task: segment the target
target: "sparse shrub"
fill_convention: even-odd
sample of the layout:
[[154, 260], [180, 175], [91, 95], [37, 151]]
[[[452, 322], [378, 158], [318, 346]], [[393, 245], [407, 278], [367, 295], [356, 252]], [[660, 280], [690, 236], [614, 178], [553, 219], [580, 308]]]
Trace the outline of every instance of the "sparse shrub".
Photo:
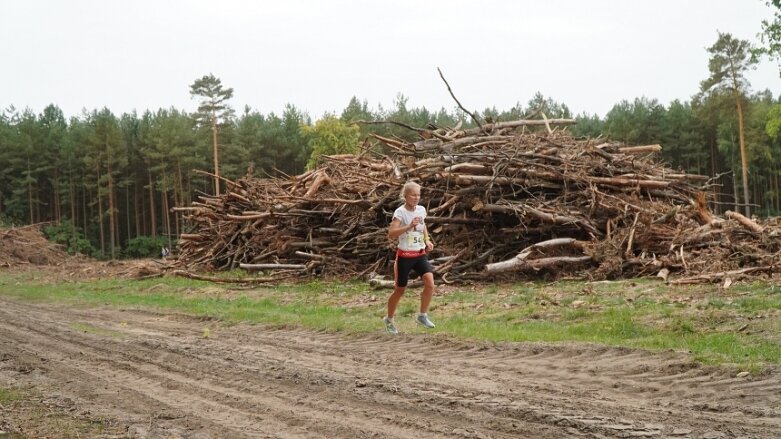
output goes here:
[[124, 251], [125, 255], [129, 257], [139, 258], [159, 256], [162, 247], [168, 247], [168, 241], [166, 238], [159, 236], [155, 237], [149, 236], [138, 236], [129, 240], [128, 241]]
[[72, 223], [69, 219], [65, 219], [60, 224], [43, 227], [43, 235], [49, 240], [64, 246], [67, 252], [72, 255], [78, 253], [87, 255], [91, 255], [96, 251], [91, 244], [85, 237], [80, 227], [74, 227]]

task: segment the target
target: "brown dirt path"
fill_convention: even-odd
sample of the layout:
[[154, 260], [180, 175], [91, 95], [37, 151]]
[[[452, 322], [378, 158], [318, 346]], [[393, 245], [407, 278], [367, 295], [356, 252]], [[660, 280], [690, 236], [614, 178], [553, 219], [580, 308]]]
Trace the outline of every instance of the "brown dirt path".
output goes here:
[[[491, 345], [456, 341], [436, 336], [403, 335], [393, 338], [381, 333], [360, 337], [285, 328], [240, 325], [228, 327], [186, 316], [129, 310], [67, 308], [61, 305], [20, 303], [0, 296], [0, 386], [34, 386], [49, 398], [68, 402], [68, 414], [109, 419], [122, 430], [122, 437], [246, 438], [418, 438], [519, 438], [606, 437], [781, 438], [781, 376], [776, 372], [757, 377], [736, 377], [734, 371], [696, 366], [678, 353], [653, 354], [636, 350], [569, 345], [509, 344]], [[13, 414], [0, 412], [0, 425], [15, 426]], [[205, 326], [211, 327], [210, 337], [204, 338]]]

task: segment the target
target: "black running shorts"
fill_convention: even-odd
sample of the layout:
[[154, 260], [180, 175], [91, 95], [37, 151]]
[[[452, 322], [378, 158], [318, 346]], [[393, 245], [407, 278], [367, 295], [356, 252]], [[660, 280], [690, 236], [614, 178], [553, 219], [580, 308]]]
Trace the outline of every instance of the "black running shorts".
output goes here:
[[409, 276], [411, 270], [414, 270], [421, 278], [423, 274], [433, 272], [433, 268], [429, 262], [427, 257], [424, 253], [423, 255], [413, 258], [396, 257], [395, 266], [395, 272], [396, 286], [401, 287], [407, 287]]

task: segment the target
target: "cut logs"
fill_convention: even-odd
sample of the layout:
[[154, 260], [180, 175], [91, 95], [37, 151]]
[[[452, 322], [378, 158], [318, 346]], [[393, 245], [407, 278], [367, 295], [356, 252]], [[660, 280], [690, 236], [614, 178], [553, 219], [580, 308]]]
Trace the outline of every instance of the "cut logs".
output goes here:
[[[760, 222], [732, 212], [720, 219], [707, 209], [705, 177], [672, 170], [653, 158], [660, 145], [630, 146], [598, 139], [575, 139], [559, 127], [574, 121], [550, 119], [546, 121], [499, 122], [468, 130], [410, 128], [422, 138], [417, 143], [374, 136], [375, 144], [360, 155], [322, 156], [318, 168], [290, 178], [244, 178], [227, 185], [229, 192], [216, 196], [202, 196], [189, 207], [176, 208], [185, 214], [189, 227], [179, 240], [178, 264], [184, 268], [217, 270], [243, 267], [276, 275], [317, 276], [325, 275], [350, 276], [374, 273], [391, 277], [395, 246], [386, 236], [392, 213], [401, 203], [398, 192], [407, 180], [422, 184], [421, 203], [429, 213], [426, 223], [436, 245], [431, 257], [436, 276], [448, 282], [498, 278], [507, 279], [568, 276], [597, 279], [654, 276], [665, 268], [672, 277], [711, 279], [700, 275], [760, 267], [743, 273], [771, 274], [781, 251], [781, 229], [777, 221]], [[536, 124], [545, 130], [529, 131]]]

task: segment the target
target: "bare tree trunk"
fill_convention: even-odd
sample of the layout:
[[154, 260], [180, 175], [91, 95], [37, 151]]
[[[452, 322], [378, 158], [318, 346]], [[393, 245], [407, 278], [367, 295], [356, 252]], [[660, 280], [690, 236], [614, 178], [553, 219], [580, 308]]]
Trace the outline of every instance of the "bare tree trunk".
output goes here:
[[698, 153], [697, 160], [697, 174], [702, 174], [703, 169], [702, 156], [699, 154]]
[[775, 188], [773, 192], [776, 196], [774, 197], [775, 211], [775, 215], [778, 215], [779, 212], [781, 212], [781, 195], [779, 192], [781, 189], [778, 184], [778, 177], [779, 169], [777, 166], [773, 171], [773, 184]]
[[54, 219], [57, 225], [61, 224], [61, 208], [59, 192], [59, 169], [55, 168], [54, 172], [54, 176], [52, 188], [53, 193], [52, 198], [54, 209]]
[[105, 256], [105, 240], [103, 218], [102, 203], [101, 199], [100, 176], [100, 167], [98, 162], [96, 167], [97, 169], [97, 186], [96, 184], [97, 192], [97, 197], [99, 212], [98, 216], [99, 220], [99, 235], [100, 239], [101, 251], [102, 255]]
[[30, 224], [34, 224], [35, 222], [34, 216], [32, 188], [32, 179], [30, 167], [30, 160], [28, 156], [27, 161], [27, 170], [28, 194], [28, 198], [29, 218]]
[[[125, 216], [126, 220], [126, 240], [129, 240], [131, 237], [131, 218], [130, 199], [130, 195], [129, 184], [126, 184], [125, 187], [125, 200], [126, 212]], [[126, 180], [126, 183], [130, 181]]]
[[739, 140], [741, 160], [742, 181], [745, 210], [745, 216], [750, 217], [750, 205], [749, 190], [747, 170], [747, 154], [745, 142], [743, 112], [740, 100], [740, 96], [736, 88], [734, 92], [736, 100], [736, 105], [738, 116]]
[[155, 202], [154, 200], [154, 186], [152, 178], [151, 169], [150, 165], [147, 161], [148, 180], [149, 186], [149, 194], [150, 218], [151, 232], [153, 237], [157, 237], [156, 226]]
[[163, 220], [164, 230], [168, 243], [169, 249], [172, 245], [171, 238], [171, 232], [170, 215], [168, 195], [167, 181], [167, 177], [164, 170], [163, 172], [162, 179], [162, 198]]
[[87, 199], [88, 195], [85, 183], [82, 187], [82, 199], [81, 197], [82, 205], [82, 227], [86, 234], [88, 224], [87, 222], [88, 214]]
[[138, 182], [137, 179], [134, 179], [133, 184], [134, 189], [133, 192], [133, 196], [134, 200], [133, 204], [134, 208], [135, 232], [135, 236], [139, 236], [142, 235], [141, 219], [145, 217], [145, 212], [143, 208], [143, 202], [139, 198]]
[[220, 195], [220, 190], [219, 175], [220, 177], [219, 168], [218, 139], [217, 132], [216, 115], [212, 113], [212, 126], [213, 148], [214, 172], [215, 176], [214, 180], [215, 190], [215, 195]]
[[[760, 182], [755, 177], [752, 181], [752, 198], [758, 206], [758, 210], [761, 212], [763, 207], [765, 206], [765, 197], [761, 196], [764, 191], [761, 191]], [[764, 189], [769, 189], [768, 187]]]
[[184, 204], [182, 205], [188, 205], [191, 203], [193, 190], [192, 180], [190, 177], [189, 173], [188, 173], [184, 175], [184, 176], [186, 184], [185, 187], [185, 192]]
[[120, 214], [118, 196], [119, 191], [115, 189], [113, 192], [114, 193], [113, 198], [114, 225], [115, 235], [115, 244], [117, 249], [121, 249], [121, 235], [120, 218]]
[[[717, 153], [714, 139], [710, 139], [708, 143], [709, 143], [710, 149], [711, 175], [715, 177], [715, 176], [719, 174], [716, 161]], [[714, 194], [713, 199], [717, 201], [716, 205], [714, 207], [713, 211], [717, 213], [721, 212], [720, 206], [721, 206], [722, 197], [719, 191], [720, 185], [713, 185], [712, 189]], [[720, 179], [722, 182], [725, 177], [723, 176]]]
[[730, 161], [730, 167], [732, 179], [734, 202], [734, 211], [741, 211], [740, 194], [738, 180], [738, 175], [735, 171], [736, 159], [734, 154], [735, 138], [734, 134], [731, 134], [730, 139], [731, 145], [730, 152], [731, 150]]
[[734, 172], [733, 173], [732, 180], [733, 184], [734, 202], [734, 210], [739, 212], [740, 208], [740, 194], [737, 179]]
[[140, 235], [148, 236], [148, 232], [147, 219], [148, 218], [146, 209], [147, 207], [146, 198], [146, 193], [143, 189], [143, 184], [141, 184], [141, 188], [136, 191], [140, 193], [139, 200], [139, 204], [141, 207], [140, 213], [140, 218], [139, 222], [141, 227], [141, 231]]
[[[178, 197], [175, 196], [175, 202], [176, 206], [185, 206], [185, 199], [183, 177], [180, 161], [177, 161], [177, 187]], [[176, 236], [180, 236], [181, 221], [182, 221], [181, 217], [180, 212], [176, 211], [175, 214]]]
[[73, 184], [72, 175], [69, 175], [69, 196], [70, 200], [71, 220], [71, 232], [72, 236], [76, 237], [76, 220], [77, 222], [75, 203], [76, 205], [75, 194], [75, 189]]
[[115, 206], [113, 182], [111, 163], [111, 158], [110, 149], [107, 143], [106, 147], [108, 152], [107, 167], [108, 198], [109, 229], [110, 235], [110, 251], [112, 260], [116, 258], [115, 249], [116, 243], [115, 239], [116, 229], [116, 223]]

